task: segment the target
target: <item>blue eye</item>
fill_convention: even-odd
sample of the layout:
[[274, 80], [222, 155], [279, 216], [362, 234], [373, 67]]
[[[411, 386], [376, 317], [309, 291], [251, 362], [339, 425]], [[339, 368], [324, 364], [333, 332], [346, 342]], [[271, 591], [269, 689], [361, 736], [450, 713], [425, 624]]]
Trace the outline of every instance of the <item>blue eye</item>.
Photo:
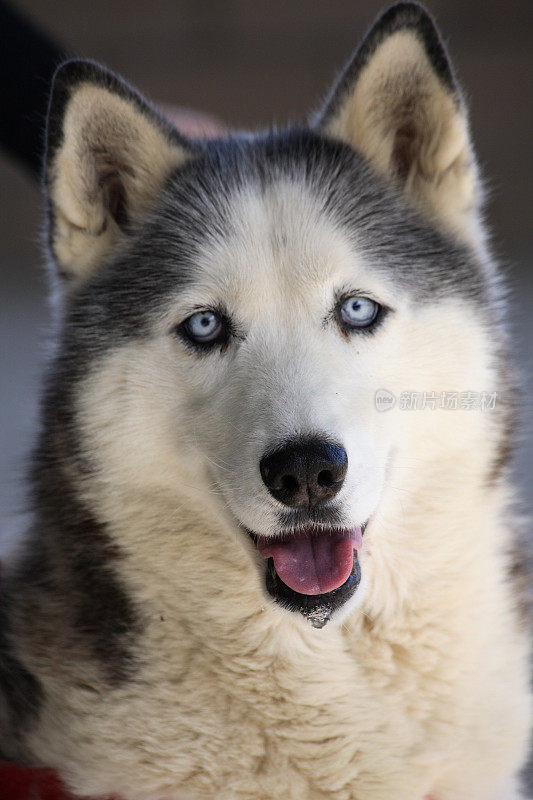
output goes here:
[[340, 306], [340, 316], [343, 323], [350, 328], [367, 328], [373, 323], [377, 316], [380, 309], [379, 304], [369, 298], [362, 296], [353, 296], [345, 299]]
[[205, 310], [195, 313], [188, 318], [182, 323], [184, 331], [189, 339], [194, 342], [201, 343], [210, 343], [220, 339], [224, 332], [224, 324], [218, 315], [212, 311]]

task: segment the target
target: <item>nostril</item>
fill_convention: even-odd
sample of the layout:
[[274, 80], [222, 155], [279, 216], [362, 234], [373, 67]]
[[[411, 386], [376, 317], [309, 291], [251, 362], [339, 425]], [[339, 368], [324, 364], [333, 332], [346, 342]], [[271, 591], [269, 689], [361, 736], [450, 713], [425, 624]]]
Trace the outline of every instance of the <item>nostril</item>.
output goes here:
[[317, 478], [317, 482], [320, 487], [325, 488], [330, 488], [335, 485], [336, 481], [333, 473], [329, 470], [323, 470], [318, 473]]

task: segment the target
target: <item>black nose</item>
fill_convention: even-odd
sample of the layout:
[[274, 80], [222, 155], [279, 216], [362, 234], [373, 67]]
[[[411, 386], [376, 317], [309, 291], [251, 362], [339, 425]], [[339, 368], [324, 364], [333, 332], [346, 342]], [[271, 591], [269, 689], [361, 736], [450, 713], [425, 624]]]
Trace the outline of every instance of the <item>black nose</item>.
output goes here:
[[323, 440], [314, 438], [310, 439], [289, 441], [281, 448], [264, 456], [260, 463], [260, 470], [263, 481], [274, 498], [291, 507], [317, 506], [325, 502], [337, 494], [343, 483], [347, 472], [348, 460], [346, 452], [342, 446]]

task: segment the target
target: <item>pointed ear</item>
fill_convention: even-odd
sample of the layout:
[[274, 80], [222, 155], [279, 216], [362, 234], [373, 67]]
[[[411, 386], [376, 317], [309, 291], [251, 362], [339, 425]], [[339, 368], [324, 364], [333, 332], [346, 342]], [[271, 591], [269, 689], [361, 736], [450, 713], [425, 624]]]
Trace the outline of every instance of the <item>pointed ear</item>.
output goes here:
[[48, 198], [51, 251], [62, 275], [75, 280], [84, 278], [97, 268], [110, 249], [126, 235], [131, 223], [138, 222], [153, 204], [172, 170], [189, 158], [192, 148], [150, 105], [125, 83], [93, 62], [70, 61], [60, 67], [54, 78], [47, 123], [47, 147], [45, 167], [45, 182]]
[[464, 239], [471, 241], [477, 233], [477, 208], [479, 201], [476, 167], [471, 146], [465, 109], [448, 59], [432, 19], [422, 7], [415, 3], [398, 3], [383, 14], [374, 25], [335, 86], [316, 124], [323, 132], [348, 144], [365, 156], [378, 172], [402, 189], [410, 199], [438, 222]]

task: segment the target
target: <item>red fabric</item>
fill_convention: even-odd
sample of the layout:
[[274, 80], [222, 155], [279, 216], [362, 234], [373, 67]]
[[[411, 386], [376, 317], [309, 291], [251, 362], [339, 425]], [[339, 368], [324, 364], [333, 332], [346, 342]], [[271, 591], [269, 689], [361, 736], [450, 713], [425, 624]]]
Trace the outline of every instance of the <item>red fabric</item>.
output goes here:
[[[0, 761], [0, 800], [77, 800], [67, 792], [54, 772], [50, 770], [23, 767]], [[432, 796], [428, 796], [423, 800], [437, 800]]]
[[23, 767], [0, 761], [0, 797], [4, 800], [75, 800], [72, 795], [68, 793], [56, 775], [52, 770]]

